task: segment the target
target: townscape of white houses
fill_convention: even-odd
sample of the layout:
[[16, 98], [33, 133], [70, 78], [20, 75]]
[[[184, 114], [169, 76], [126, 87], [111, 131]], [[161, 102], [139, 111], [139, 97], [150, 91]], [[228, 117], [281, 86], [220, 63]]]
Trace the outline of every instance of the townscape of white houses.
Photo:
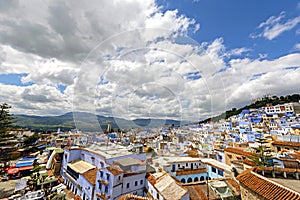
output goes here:
[[272, 106], [268, 105], [264, 107], [247, 109], [243, 110], [238, 114], [216, 122], [208, 122], [178, 127], [168, 126], [153, 129], [141, 130], [133, 129], [127, 132], [96, 133], [66, 132], [51, 133], [39, 142], [49, 155], [45, 163], [45, 170], [52, 176], [57, 177], [76, 198], [86, 200], [145, 199], [157, 199], [161, 200], [174, 199], [280, 199], [300, 199], [300, 104], [296, 102]]

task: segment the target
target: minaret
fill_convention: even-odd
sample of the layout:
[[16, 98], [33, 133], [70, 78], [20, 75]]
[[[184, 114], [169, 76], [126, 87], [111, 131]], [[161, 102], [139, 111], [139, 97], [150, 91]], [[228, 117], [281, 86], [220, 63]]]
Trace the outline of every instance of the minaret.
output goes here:
[[111, 124], [108, 124], [107, 127], [107, 133], [110, 133], [111, 131]]

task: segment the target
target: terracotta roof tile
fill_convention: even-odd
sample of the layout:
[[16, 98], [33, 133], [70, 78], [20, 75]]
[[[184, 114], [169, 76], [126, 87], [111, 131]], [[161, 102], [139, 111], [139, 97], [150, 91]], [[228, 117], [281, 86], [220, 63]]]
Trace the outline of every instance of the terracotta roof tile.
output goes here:
[[109, 171], [115, 176], [120, 174], [124, 172], [123, 171], [118, 165], [111, 165], [107, 167], [108, 172]]
[[286, 199], [289, 197], [293, 196], [295, 200], [300, 200], [300, 194], [297, 192], [293, 190], [283, 186], [258, 174], [253, 171], [258, 169], [257, 168], [254, 168], [243, 171], [238, 177], [237, 175], [237, 179], [240, 183], [242, 185], [247, 188], [248, 188], [260, 196], [266, 199], [275, 200], [279, 200]]
[[150, 200], [154, 198], [152, 198], [144, 197], [131, 194], [124, 194], [126, 195], [122, 195], [119, 199], [120, 200]]
[[300, 160], [300, 152], [299, 151], [295, 151], [292, 155], [291, 153], [290, 156], [299, 160]]
[[255, 166], [258, 164], [255, 164], [252, 160], [246, 159], [242, 161], [244, 162], [243, 163], [250, 166]]
[[228, 147], [229, 148], [225, 148], [224, 151], [227, 152], [225, 151], [232, 153], [245, 156], [248, 157], [253, 157], [254, 154], [252, 153], [238, 148]]
[[91, 169], [82, 174], [92, 185], [95, 185], [96, 179], [96, 174], [98, 169], [96, 168], [92, 169]]
[[[207, 194], [209, 194], [209, 199], [221, 199], [219, 193], [218, 193], [210, 187], [207, 187], [207, 185], [206, 181], [202, 182], [194, 183], [189, 183], [183, 184], [183, 187], [189, 190], [190, 198], [192, 200], [200, 200], [198, 199], [204, 200], [208, 200]], [[240, 196], [240, 187], [238, 183], [232, 179], [231, 178], [227, 178], [225, 179], [215, 179], [210, 181], [208, 181], [212, 183], [216, 181], [224, 181], [229, 188], [232, 192], [232, 193], [236, 198], [236, 196]], [[209, 193], [207, 193], [207, 189], [209, 189]]]
[[300, 147], [300, 142], [293, 142], [279, 141], [276, 141], [272, 142], [272, 145], [278, 145], [285, 146], [296, 147]]
[[148, 178], [148, 181], [153, 185], [157, 184], [156, 183], [156, 180], [154, 176], [150, 174]]
[[182, 171], [178, 171], [176, 172], [176, 176], [186, 175], [193, 174], [205, 173], [207, 172], [206, 168], [200, 168], [202, 169], [187, 170]]

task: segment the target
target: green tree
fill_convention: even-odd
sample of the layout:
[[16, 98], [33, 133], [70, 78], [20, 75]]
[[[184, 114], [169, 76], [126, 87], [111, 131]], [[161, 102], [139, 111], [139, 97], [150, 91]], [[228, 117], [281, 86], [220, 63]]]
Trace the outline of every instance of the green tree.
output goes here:
[[34, 135], [25, 138], [23, 142], [26, 146], [28, 146], [34, 144], [39, 138], [38, 134], [32, 134]]
[[256, 151], [253, 158], [252, 157], [252, 161], [256, 164], [260, 166], [273, 166], [273, 159], [272, 152], [273, 152], [271, 148], [264, 145], [268, 143], [265, 138], [258, 138], [257, 137], [256, 142], [260, 144], [259, 145], [258, 147], [254, 147], [254, 148]]
[[[33, 167], [32, 172], [35, 173], [33, 172], [39, 172], [40, 168], [41, 170], [41, 168], [36, 158], [33, 163]], [[40, 176], [40, 175], [41, 174], [37, 173], [37, 178], [41, 177]]]
[[0, 104], [0, 143], [1, 143], [8, 140], [8, 139], [13, 138], [13, 134], [12, 136], [9, 132], [11, 129], [13, 125], [14, 116], [11, 113], [10, 115], [9, 109], [12, 107], [7, 104], [8, 103], [2, 103], [4, 104]]

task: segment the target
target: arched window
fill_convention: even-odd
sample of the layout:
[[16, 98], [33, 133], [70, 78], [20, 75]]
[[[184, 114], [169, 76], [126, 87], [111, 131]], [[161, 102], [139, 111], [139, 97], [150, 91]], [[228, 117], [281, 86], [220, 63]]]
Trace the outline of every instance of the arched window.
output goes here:
[[194, 182], [198, 182], [199, 181], [198, 177], [195, 177], [194, 180]]
[[200, 181], [203, 181], [204, 179], [204, 177], [202, 175], [200, 178]]
[[192, 182], [192, 178], [188, 178], [187, 182], [189, 183]]
[[185, 183], [186, 182], [184, 178], [182, 178], [181, 181], [183, 183]]

